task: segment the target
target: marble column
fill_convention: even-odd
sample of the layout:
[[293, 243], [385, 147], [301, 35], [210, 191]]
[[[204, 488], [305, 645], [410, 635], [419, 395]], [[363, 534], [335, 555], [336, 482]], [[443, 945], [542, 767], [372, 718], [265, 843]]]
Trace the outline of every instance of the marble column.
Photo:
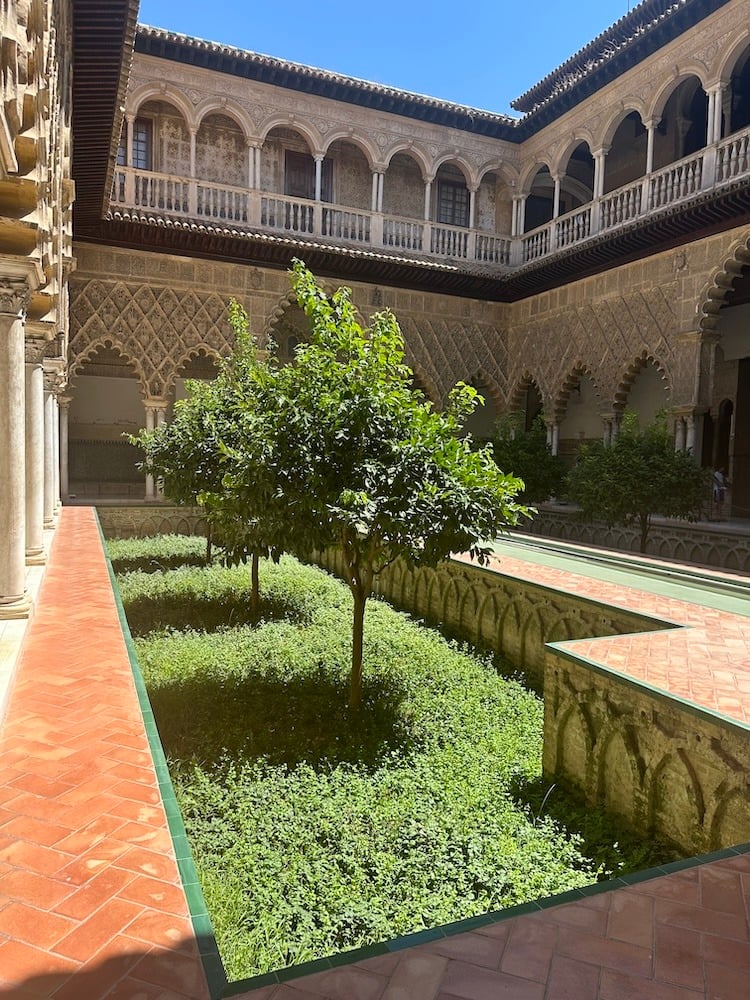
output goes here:
[[56, 372], [44, 371], [44, 444], [43, 487], [43, 522], [46, 529], [54, 526], [55, 503], [54, 494], [55, 475], [54, 470], [55, 457], [54, 434], [55, 423], [54, 414], [56, 379]]
[[42, 564], [45, 560], [43, 531], [44, 523], [44, 379], [42, 361], [46, 343], [42, 338], [25, 339], [25, 516], [26, 562], [30, 565]]
[[59, 382], [53, 394], [53, 439], [54, 455], [53, 472], [54, 476], [53, 487], [53, 497], [55, 513], [59, 513], [61, 506], [60, 449], [60, 419], [59, 396], [61, 389]]
[[69, 477], [69, 450], [68, 446], [69, 438], [68, 426], [69, 422], [69, 406], [73, 398], [63, 395], [58, 398], [60, 427], [60, 484], [61, 500], [64, 504], [68, 499], [70, 490]]
[[25, 589], [25, 554], [26, 544], [25, 521], [25, 321], [29, 291], [25, 280], [2, 278], [0, 282], [0, 467], [2, 471], [0, 478], [0, 620], [28, 617], [31, 602]]
[[[148, 501], [155, 499], [155, 483], [153, 475], [147, 473], [145, 479], [145, 499]], [[154, 430], [155, 424], [155, 413], [152, 406], [146, 404], [145, 408], [146, 430], [150, 432]]]

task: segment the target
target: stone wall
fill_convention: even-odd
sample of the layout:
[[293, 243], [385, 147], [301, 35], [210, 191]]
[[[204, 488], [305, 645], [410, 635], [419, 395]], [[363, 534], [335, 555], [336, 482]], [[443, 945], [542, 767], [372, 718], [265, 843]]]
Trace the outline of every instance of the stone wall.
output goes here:
[[692, 855], [745, 842], [750, 834], [750, 797], [747, 778], [750, 773], [750, 735], [745, 727], [710, 715], [681, 700], [665, 696], [584, 661], [577, 661], [571, 651], [547, 650], [544, 683], [545, 720], [544, 772], [578, 787], [590, 802], [618, 814], [637, 831], [652, 831], [678, 844], [686, 853]]
[[[394, 564], [376, 578], [375, 592], [396, 606], [420, 617], [430, 624], [439, 624], [450, 633], [480, 647], [498, 652], [515, 667], [520, 668], [534, 687], [542, 690], [545, 670], [545, 643], [567, 639], [608, 636], [668, 627], [661, 622], [623, 609], [606, 606], [455, 560], [440, 564], [436, 569], [410, 569], [401, 563]], [[320, 561], [323, 566], [339, 576], [344, 576], [340, 553], [330, 550]]]
[[[750, 533], [742, 534], [727, 530], [721, 523], [692, 525], [681, 522], [659, 520], [652, 527], [647, 544], [647, 555], [685, 563], [719, 568], [734, 572], [750, 573]], [[602, 524], [580, 521], [573, 511], [543, 510], [538, 512], [528, 528], [532, 533], [585, 545], [594, 545], [622, 551], [639, 552], [639, 530], [621, 525], [609, 528]]]
[[[589, 801], [617, 814], [640, 833], [653, 832], [677, 844], [688, 855], [745, 842], [750, 834], [750, 740], [747, 728], [576, 657], [574, 650], [558, 645], [567, 640], [671, 628], [672, 624], [516, 579], [460, 561], [451, 561], [433, 569], [410, 570], [399, 562], [377, 577], [376, 592], [395, 605], [479, 646], [499, 653], [545, 694], [544, 771], [548, 777], [576, 787]], [[199, 511], [165, 507], [97, 508], [106, 537], [144, 536], [166, 530], [202, 534], [204, 526]], [[320, 564], [340, 576], [342, 569], [340, 552], [328, 551]]]

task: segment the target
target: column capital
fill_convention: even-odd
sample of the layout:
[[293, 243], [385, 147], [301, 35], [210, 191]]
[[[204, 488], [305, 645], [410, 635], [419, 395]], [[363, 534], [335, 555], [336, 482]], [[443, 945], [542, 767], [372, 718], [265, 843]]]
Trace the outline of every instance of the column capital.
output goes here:
[[167, 400], [162, 397], [149, 397], [144, 400], [143, 406], [147, 410], [151, 410], [155, 412], [166, 409], [168, 405]]
[[24, 341], [25, 359], [25, 364], [40, 365], [42, 362], [48, 341], [41, 338], [35, 338], [26, 337]]
[[30, 289], [26, 281], [22, 279], [13, 279], [0, 277], [0, 314], [25, 319], [30, 299]]

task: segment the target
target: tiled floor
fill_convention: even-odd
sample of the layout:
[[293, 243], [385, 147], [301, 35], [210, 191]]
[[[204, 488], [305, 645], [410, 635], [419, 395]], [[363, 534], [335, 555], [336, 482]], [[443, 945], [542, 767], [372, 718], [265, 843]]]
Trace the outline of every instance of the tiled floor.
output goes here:
[[[149, 748], [92, 510], [66, 507], [62, 513], [36, 615], [31, 622], [0, 738], [0, 997], [44, 997], [77, 1000], [204, 1000], [208, 995]], [[711, 862], [603, 893], [574, 893], [571, 901], [490, 923], [467, 925], [463, 933], [426, 932], [411, 948], [396, 942], [376, 957], [282, 982], [277, 980], [242, 995], [248, 1000], [622, 1000], [750, 1000], [750, 854], [732, 852]], [[683, 684], [688, 696], [745, 719], [750, 693], [749, 619], [595, 581], [558, 577], [556, 584], [597, 589], [596, 596], [693, 625], [691, 630], [591, 642], [591, 656], [615, 655], [618, 643], [627, 643], [629, 670], [642, 670], [652, 683]], [[500, 571], [544, 577], [539, 566], [511, 564], [504, 555]], [[698, 673], [698, 659], [708, 660], [711, 668]]]

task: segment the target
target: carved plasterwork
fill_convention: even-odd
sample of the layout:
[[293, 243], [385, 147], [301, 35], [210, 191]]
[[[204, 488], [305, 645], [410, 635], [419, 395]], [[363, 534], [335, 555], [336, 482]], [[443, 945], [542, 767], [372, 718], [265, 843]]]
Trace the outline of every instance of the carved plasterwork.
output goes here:
[[226, 355], [231, 348], [229, 329], [226, 320], [226, 300], [219, 294], [188, 289], [177, 292], [170, 287], [92, 279], [82, 282], [75, 281], [71, 320], [70, 366], [73, 376], [100, 345], [110, 343], [126, 358], [132, 361], [144, 391], [159, 396], [172, 385], [185, 360], [201, 350], [213, 356]]

